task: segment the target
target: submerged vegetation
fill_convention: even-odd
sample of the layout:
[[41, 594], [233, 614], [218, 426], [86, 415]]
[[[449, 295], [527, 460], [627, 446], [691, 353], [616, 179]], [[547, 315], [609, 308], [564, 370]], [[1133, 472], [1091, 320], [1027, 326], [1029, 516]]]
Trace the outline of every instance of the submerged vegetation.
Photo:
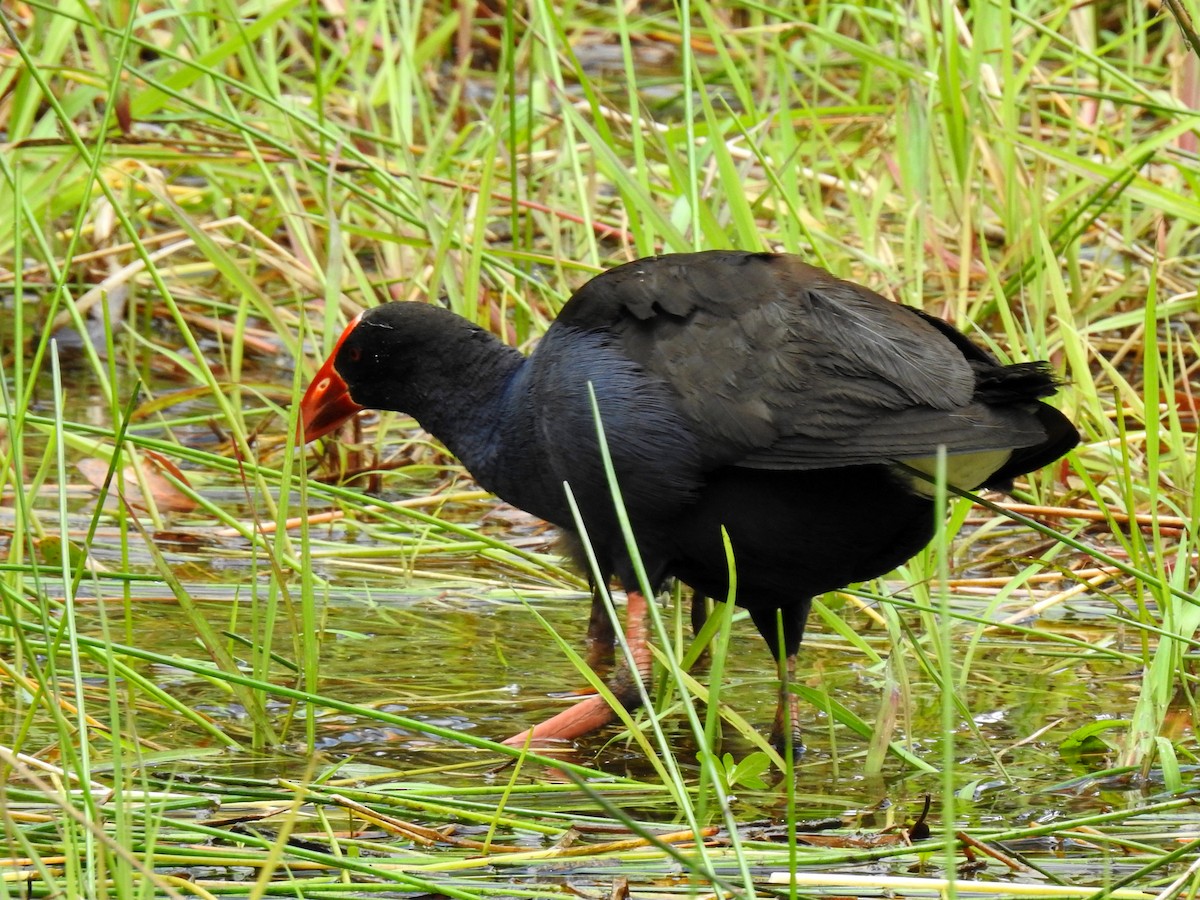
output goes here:
[[[1198, 43], [1186, 3], [835, 3], [531, 4], [382, 2], [106, 3], [15, 1], [0, 4], [0, 354], [0, 817], [0, 896], [457, 896], [966, 893], [999, 896], [1195, 897], [1200, 893], [1196, 444], [1199, 358]], [[1067, 384], [1057, 401], [1085, 436], [1067, 460], [1020, 482], [1013, 497], [951, 498], [935, 545], [896, 573], [818, 602], [797, 690], [810, 717], [807, 755], [784, 761], [757, 734], [773, 703], [772, 668], [744, 616], [720, 608], [701, 637], [718, 636], [703, 667], [677, 600], [661, 609], [655, 704], [567, 759], [509, 758], [493, 743], [562, 701], [546, 695], [578, 683], [587, 590], [538, 523], [490, 499], [408, 419], [389, 415], [364, 423], [356, 445], [318, 460], [295, 445], [295, 398], [352, 313], [386, 298], [441, 301], [520, 346], [532, 344], [576, 286], [610, 263], [652, 253], [723, 247], [785, 250], [950, 320], [1004, 360], [1050, 359]]]

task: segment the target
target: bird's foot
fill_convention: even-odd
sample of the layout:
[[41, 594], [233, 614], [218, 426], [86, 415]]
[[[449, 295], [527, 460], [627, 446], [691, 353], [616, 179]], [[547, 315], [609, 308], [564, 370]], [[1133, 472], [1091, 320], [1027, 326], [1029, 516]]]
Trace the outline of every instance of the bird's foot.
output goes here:
[[[531, 728], [504, 740], [503, 744], [510, 747], [543, 746], [548, 743], [568, 742], [596, 731], [617, 721], [619, 717], [615, 710], [602, 695], [593, 695], [582, 700]], [[641, 693], [626, 666], [622, 665], [614, 677], [610, 688], [616, 700], [628, 711], [632, 712], [642, 705]]]
[[770, 739], [771, 744], [785, 759], [788, 754], [789, 745], [792, 758], [797, 759], [804, 755], [806, 748], [798, 728], [790, 736], [790, 742], [785, 734], [778, 733], [773, 729]]
[[594, 695], [578, 702], [567, 709], [530, 728], [508, 738], [501, 743], [507, 746], [521, 748], [526, 746], [539, 747], [551, 742], [567, 742], [600, 729], [616, 720], [616, 714], [602, 696]]
[[[588, 697], [533, 727], [502, 741], [504, 745], [512, 747], [537, 746], [550, 742], [571, 741], [600, 729], [618, 720], [618, 715], [601, 695]], [[643, 684], [649, 685], [652, 669], [652, 659], [648, 644], [648, 608], [646, 599], [638, 592], [628, 592], [626, 638], [634, 664]], [[628, 711], [636, 710], [642, 703], [642, 691], [627, 662], [623, 660], [611, 680], [610, 688], [616, 700]], [[592, 622], [597, 620], [594, 603]]]

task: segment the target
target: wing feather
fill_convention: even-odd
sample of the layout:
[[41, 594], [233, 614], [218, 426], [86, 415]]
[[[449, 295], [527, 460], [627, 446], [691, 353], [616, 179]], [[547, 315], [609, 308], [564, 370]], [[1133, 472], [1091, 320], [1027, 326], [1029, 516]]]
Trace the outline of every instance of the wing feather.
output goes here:
[[1046, 439], [1046, 430], [1034, 412], [1038, 395], [1053, 391], [1054, 381], [1042, 367], [1017, 367], [1026, 381], [1008, 402], [994, 405], [978, 393], [979, 385], [1003, 383], [1006, 370], [945, 323], [784, 254], [712, 251], [644, 259], [613, 269], [585, 285], [564, 308], [553, 327], [607, 333], [621, 354], [658, 379], [675, 398], [684, 424], [695, 433], [705, 466], [738, 465], [758, 468], [817, 469], [928, 457], [942, 444], [952, 455], [1032, 447]]

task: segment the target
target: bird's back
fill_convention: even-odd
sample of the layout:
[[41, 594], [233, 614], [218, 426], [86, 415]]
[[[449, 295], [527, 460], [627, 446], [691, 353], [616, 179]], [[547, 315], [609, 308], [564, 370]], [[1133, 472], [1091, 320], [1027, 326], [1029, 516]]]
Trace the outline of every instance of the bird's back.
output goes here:
[[601, 341], [672, 397], [677, 425], [693, 433], [704, 468], [729, 465], [782, 470], [819, 470], [932, 457], [942, 445], [951, 456], [1011, 453], [1028, 460], [1032, 469], [1045, 454], [1032, 450], [1046, 444], [1053, 459], [1074, 444], [1074, 428], [1039, 399], [1056, 391], [1056, 382], [1044, 364], [1002, 366], [948, 324], [806, 264], [794, 255], [727, 251], [653, 257], [620, 266], [590, 281], [572, 297], [550, 331], [586, 333]]
[[[730, 585], [725, 539], [732, 547], [739, 605], [747, 606], [773, 651], [777, 651], [774, 611], [783, 610], [783, 649], [795, 652], [813, 594], [883, 574], [908, 559], [931, 539], [935, 515], [929, 480], [939, 447], [946, 447], [950, 483], [963, 488], [1004, 487], [1009, 479], [1056, 459], [1077, 443], [1078, 434], [1065, 416], [1041, 401], [1058, 387], [1045, 363], [1002, 366], [949, 324], [783, 254], [716, 251], [647, 258], [615, 268], [584, 285], [565, 306], [538, 350], [563, 361], [570, 350], [584, 354], [607, 432], [617, 475], [652, 582], [673, 574], [709, 596], [725, 597]], [[591, 473], [582, 480], [597, 535], [616, 533], [606, 486]], [[601, 546], [602, 568], [631, 578], [622, 545]]]

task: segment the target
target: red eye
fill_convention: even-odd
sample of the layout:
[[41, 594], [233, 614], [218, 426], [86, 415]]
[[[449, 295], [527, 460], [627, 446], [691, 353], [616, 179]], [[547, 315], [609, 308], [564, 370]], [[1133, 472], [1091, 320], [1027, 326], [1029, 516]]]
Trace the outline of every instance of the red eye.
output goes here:
[[362, 355], [362, 351], [360, 347], [356, 346], [352, 346], [348, 351], [349, 358], [353, 362], [360, 362]]

